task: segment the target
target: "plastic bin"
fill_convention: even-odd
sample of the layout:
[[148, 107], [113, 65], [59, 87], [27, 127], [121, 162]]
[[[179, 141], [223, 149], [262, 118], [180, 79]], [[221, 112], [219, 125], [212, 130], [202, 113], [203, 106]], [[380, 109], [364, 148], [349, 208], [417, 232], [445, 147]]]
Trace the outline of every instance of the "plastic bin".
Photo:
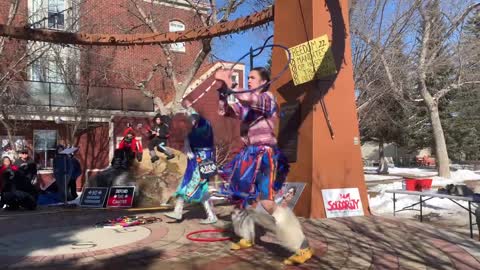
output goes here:
[[407, 178], [404, 180], [405, 184], [405, 189], [408, 191], [416, 191], [417, 185], [417, 179], [413, 179]]
[[431, 179], [419, 179], [422, 192], [424, 190], [429, 190], [431, 189], [433, 180]]
[[403, 181], [405, 181], [405, 189], [409, 191], [420, 191], [427, 190], [431, 189], [432, 183], [432, 179], [409, 178], [408, 178], [407, 178]]

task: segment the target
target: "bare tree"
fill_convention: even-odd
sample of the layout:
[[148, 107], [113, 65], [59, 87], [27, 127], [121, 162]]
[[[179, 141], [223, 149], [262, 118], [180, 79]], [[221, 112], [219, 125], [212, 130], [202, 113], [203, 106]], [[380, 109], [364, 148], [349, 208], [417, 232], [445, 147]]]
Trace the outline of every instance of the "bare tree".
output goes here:
[[[369, 95], [368, 99], [361, 99], [362, 103], [358, 104], [359, 113], [380, 98], [387, 94], [392, 94], [392, 97], [404, 102], [401, 104], [406, 104], [405, 99], [408, 99], [408, 95], [406, 83], [399, 78], [398, 74], [404, 74], [413, 65], [404, 59], [388, 58], [392, 53], [391, 49], [408, 34], [407, 32], [412, 25], [412, 19], [415, 13], [415, 8], [419, 5], [420, 1], [398, 1], [394, 3], [388, 0], [381, 1], [352, 1], [351, 12], [352, 52], [355, 69], [355, 84], [360, 95]], [[383, 86], [381, 90], [369, 91], [374, 84], [379, 85], [379, 71], [381, 75]], [[388, 5], [393, 5], [397, 8], [390, 14], [385, 14]]]
[[[429, 119], [433, 132], [439, 176], [450, 177], [449, 161], [444, 134], [438, 108], [439, 100], [451, 91], [461, 89], [465, 86], [479, 83], [478, 77], [466, 76], [466, 52], [460, 53], [462, 41], [462, 24], [467, 16], [474, 10], [478, 11], [480, 3], [472, 4], [470, 0], [455, 6], [447, 1], [434, 0], [430, 1], [407, 0], [403, 1], [370, 1], [355, 1], [352, 11], [352, 27], [356, 84], [362, 103], [359, 104], [359, 112], [366, 110], [379, 99], [388, 93], [392, 93], [394, 98], [398, 100], [400, 105], [406, 108], [422, 102], [428, 111]], [[396, 58], [388, 56], [395, 41], [401, 37], [408, 40], [403, 51], [408, 57], [408, 61], [400, 61]], [[447, 64], [453, 65], [450, 75], [439, 84], [432, 84], [431, 80], [439, 77], [437, 71]], [[369, 71], [381, 67], [384, 77], [367, 76]], [[371, 88], [379, 78], [388, 85], [382, 89]], [[406, 83], [402, 78], [399, 74], [406, 74]], [[413, 89], [408, 83], [415, 82]], [[369, 98], [362, 98], [363, 94]], [[409, 123], [413, 126], [418, 123]]]
[[[137, 85], [143, 92], [147, 96], [153, 98], [156, 105], [162, 113], [174, 112], [178, 111], [182, 108], [181, 101], [186, 91], [194, 79], [197, 72], [212, 51], [212, 39], [204, 39], [200, 41], [201, 47], [187, 72], [180, 77], [174, 65], [173, 58], [175, 57], [170, 50], [170, 45], [161, 45], [162, 51], [165, 58], [163, 61], [154, 64], [151, 70], [144, 79], [138, 82]], [[228, 20], [232, 13], [241, 5], [246, 1], [244, 0], [229, 0], [221, 7], [216, 0], [203, 1], [185, 0], [191, 9], [195, 11], [192, 16], [200, 22], [202, 26], [210, 26]], [[175, 93], [173, 102], [167, 105], [148, 88], [149, 84], [156, 73], [163, 70], [166, 76], [170, 81], [169, 85], [174, 88]], [[148, 27], [149, 31], [156, 33], [162, 33], [155, 23], [158, 19], [153, 12], [155, 9], [147, 9], [143, 6], [145, 1], [131, 0], [131, 7], [127, 10], [132, 14], [142, 23]]]
[[[96, 108], [92, 102], [90, 102], [90, 93], [86, 85], [82, 85], [80, 81], [80, 71], [79, 69], [81, 65], [79, 52], [73, 49], [56, 46], [49, 51], [45, 69], [47, 73], [51, 74], [49, 79], [52, 91], [52, 100], [55, 99], [55, 103], [50, 110], [61, 110], [65, 107], [68, 107], [68, 111], [65, 113], [69, 115], [69, 121], [59, 119], [61, 123], [65, 123], [67, 130], [67, 143], [75, 146], [78, 133], [81, 129], [88, 129], [89, 119], [91, 114], [90, 110]], [[88, 69], [90, 67], [84, 67]]]
[[[36, 117], [45, 114], [45, 104], [45, 100], [49, 100], [49, 89], [51, 85], [57, 108], [49, 112], [50, 115], [54, 114], [56, 109], [61, 111], [61, 107], [68, 106], [72, 109], [70, 113], [74, 118], [73, 125], [67, 125], [71, 129], [68, 140], [70, 144], [74, 144], [74, 137], [77, 132], [79, 125], [85, 123], [88, 98], [84, 89], [80, 89], [78, 83], [80, 62], [78, 52], [64, 46], [39, 42], [15, 41], [0, 37], [0, 84], [0, 122], [6, 131], [11, 142], [21, 120], [28, 119], [27, 114]], [[46, 7], [49, 1], [45, 0], [34, 1], [31, 6], [21, 5], [21, 0], [12, 0], [7, 14], [0, 14], [6, 17], [6, 26], [20, 24], [28, 28], [58, 28], [64, 31], [71, 32], [77, 32], [80, 19], [79, 13], [80, 7], [86, 0], [74, 0], [68, 3], [62, 10], [52, 13]], [[49, 86], [45, 83], [37, 82], [22, 82], [26, 79], [31, 80], [48, 81], [54, 83]], [[83, 10], [84, 14], [89, 11]], [[26, 111], [27, 106], [30, 111]]]
[[352, 39], [352, 55], [354, 67], [355, 84], [357, 93], [357, 104], [362, 142], [373, 141], [378, 143], [379, 157], [379, 165], [378, 172], [384, 174], [388, 173], [388, 168], [384, 152], [384, 144], [389, 143], [401, 144], [404, 135], [409, 114], [413, 113], [409, 90], [412, 86], [407, 79], [410, 68], [409, 57], [403, 50], [406, 29], [413, 15], [414, 7], [399, 2], [396, 12], [385, 18], [381, 15], [390, 1], [352, 1], [350, 8]]
[[[424, 5], [419, 5], [420, 21], [422, 28], [419, 45], [420, 52], [419, 56], [417, 69], [418, 73], [419, 91], [430, 114], [438, 166], [440, 176], [446, 177], [450, 176], [449, 160], [446, 142], [438, 107], [440, 99], [451, 91], [460, 89], [464, 86], [471, 84], [480, 84], [478, 77], [474, 78], [465, 77], [465, 69], [463, 57], [459, 57], [457, 49], [461, 43], [461, 38], [457, 38], [453, 35], [464, 30], [460, 27], [469, 13], [480, 7], [480, 3], [470, 5], [451, 18], [440, 10], [440, 5], [439, 1], [432, 1]], [[439, 88], [433, 87], [429, 87], [429, 75], [435, 74], [436, 69], [450, 61], [455, 62], [455, 71], [452, 78], [451, 78]], [[445, 15], [449, 23], [447, 27], [443, 30], [441, 24], [435, 23], [444, 18]]]
[[[0, 37], [0, 57], [1, 61], [0, 74], [0, 122], [7, 133], [8, 139], [11, 143], [14, 151], [16, 145], [12, 143], [17, 129], [17, 122], [14, 116], [20, 110], [19, 106], [25, 97], [25, 92], [21, 91], [17, 91], [17, 85], [14, 83], [25, 75], [25, 70], [35, 61], [48, 50], [48, 46], [39, 46], [35, 43], [20, 42], [15, 45], [4, 37]], [[6, 26], [13, 25], [20, 15], [20, 0], [12, 0], [10, 3], [6, 17]]]

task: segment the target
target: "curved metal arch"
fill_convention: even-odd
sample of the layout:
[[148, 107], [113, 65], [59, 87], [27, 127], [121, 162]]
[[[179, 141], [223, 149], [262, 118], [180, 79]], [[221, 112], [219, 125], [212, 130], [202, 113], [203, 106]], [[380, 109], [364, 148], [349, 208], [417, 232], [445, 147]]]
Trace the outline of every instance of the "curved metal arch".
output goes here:
[[180, 42], [185, 42], [211, 38], [249, 29], [272, 21], [274, 17], [274, 8], [272, 6], [259, 12], [234, 20], [220, 23], [206, 27], [202, 27], [180, 32], [157, 33], [139, 34], [102, 34], [72, 33], [48, 30], [11, 26], [0, 24], [0, 36], [17, 39], [62, 44], [106, 46], [122, 46], [166, 44]]

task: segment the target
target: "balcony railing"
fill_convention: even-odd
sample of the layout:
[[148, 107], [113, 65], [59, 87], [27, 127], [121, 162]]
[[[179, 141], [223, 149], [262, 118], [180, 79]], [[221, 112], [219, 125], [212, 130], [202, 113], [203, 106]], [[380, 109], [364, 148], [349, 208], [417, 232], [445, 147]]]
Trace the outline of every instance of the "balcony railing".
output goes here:
[[150, 112], [154, 111], [154, 104], [152, 99], [144, 96], [140, 90], [136, 89], [104, 87], [58, 83], [30, 81], [16, 81], [9, 85], [12, 91], [13, 95], [7, 102], [17, 105], [37, 106], [50, 108], [59, 107], [78, 107], [99, 110], [139, 111], [140, 112]]

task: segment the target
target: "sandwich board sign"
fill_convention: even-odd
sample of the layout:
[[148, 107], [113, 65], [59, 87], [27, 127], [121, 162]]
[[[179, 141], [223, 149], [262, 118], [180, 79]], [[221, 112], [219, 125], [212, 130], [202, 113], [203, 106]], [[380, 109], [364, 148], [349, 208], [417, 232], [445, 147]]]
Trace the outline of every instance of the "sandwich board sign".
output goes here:
[[132, 207], [133, 203], [135, 187], [133, 186], [111, 186], [107, 201], [107, 207], [120, 208], [127, 208]]
[[327, 218], [341, 217], [360, 216], [364, 216], [363, 208], [358, 188], [343, 188], [339, 189], [322, 189], [322, 195], [326, 214]]
[[82, 207], [99, 208], [103, 208], [105, 204], [104, 205], [108, 192], [108, 188], [106, 187], [86, 187], [85, 189], [84, 187], [80, 200], [80, 206]]

